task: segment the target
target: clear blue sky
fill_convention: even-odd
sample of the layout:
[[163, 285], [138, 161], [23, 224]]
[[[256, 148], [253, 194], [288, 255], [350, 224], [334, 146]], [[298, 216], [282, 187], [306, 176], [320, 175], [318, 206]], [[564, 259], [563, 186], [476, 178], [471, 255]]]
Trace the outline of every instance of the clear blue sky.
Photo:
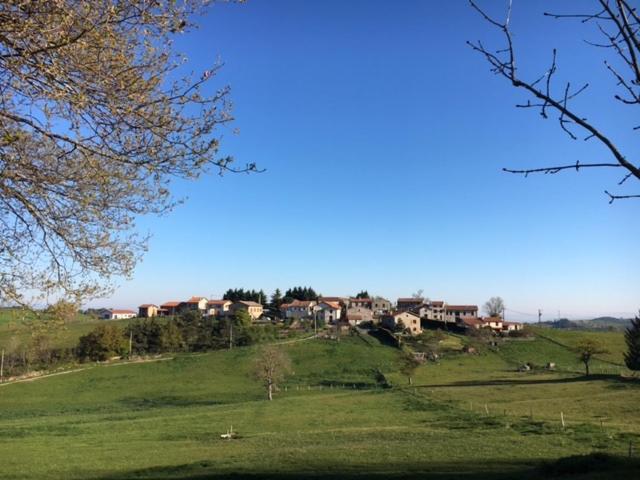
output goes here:
[[[595, 171], [523, 178], [501, 172], [501, 168], [612, 160], [596, 142], [573, 141], [560, 131], [556, 119], [542, 120], [537, 112], [513, 108], [526, 97], [489, 72], [486, 63], [466, 46], [464, 41], [482, 39], [499, 47], [495, 33], [463, 1], [435, 2], [251, 0], [245, 4], [215, 4], [196, 31], [178, 38], [177, 47], [189, 57], [188, 69], [201, 73], [219, 56], [226, 64], [211, 86], [231, 84], [238, 135], [224, 129], [223, 154], [233, 154], [239, 163], [256, 162], [268, 171], [259, 175], [210, 175], [195, 182], [176, 184], [176, 194], [189, 199], [167, 217], [141, 219], [140, 230], [152, 232], [149, 251], [131, 281], [124, 281], [111, 298], [92, 302], [93, 306], [134, 307], [141, 303], [185, 299], [192, 295], [220, 297], [229, 286], [267, 290], [308, 284], [325, 295], [350, 295], [362, 289], [394, 299], [421, 289], [432, 299], [481, 305], [489, 296], [502, 295], [514, 319], [532, 319], [512, 312], [534, 313], [541, 307], [547, 319], [560, 315], [576, 318], [605, 314], [630, 315], [640, 308], [639, 201], [628, 200], [609, 205], [602, 190], [615, 188], [621, 172]], [[593, 84], [578, 106], [628, 151], [638, 152], [638, 138], [626, 130], [634, 112], [611, 103], [612, 81], [603, 70], [600, 54], [585, 46], [583, 39], [598, 37], [579, 23], [542, 18], [550, 3], [514, 1], [513, 24], [521, 74], [533, 78], [546, 70], [553, 46], [559, 47], [559, 78]], [[502, 2], [485, 2], [493, 12], [503, 14]], [[570, 12], [572, 2], [562, 2], [563, 11]]]

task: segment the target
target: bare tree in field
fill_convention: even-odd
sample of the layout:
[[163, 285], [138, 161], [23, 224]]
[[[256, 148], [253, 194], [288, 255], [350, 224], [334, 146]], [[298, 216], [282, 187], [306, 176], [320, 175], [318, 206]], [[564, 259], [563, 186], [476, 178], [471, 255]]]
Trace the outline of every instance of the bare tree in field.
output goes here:
[[585, 373], [588, 377], [590, 373], [590, 364], [595, 355], [601, 354], [608, 353], [608, 352], [601, 343], [595, 340], [589, 339], [585, 339], [578, 343], [575, 350], [578, 354], [580, 361], [584, 364], [585, 368]]
[[279, 383], [283, 381], [286, 376], [291, 372], [291, 363], [287, 354], [276, 346], [270, 345], [261, 348], [258, 352], [254, 361], [253, 371], [255, 378], [259, 380], [265, 387], [267, 393], [267, 397], [269, 401], [273, 400], [273, 393]]
[[[597, 119], [585, 118], [584, 114], [574, 107], [571, 101], [589, 89], [589, 83], [557, 85], [554, 76], [558, 72], [557, 51], [553, 49], [549, 68], [538, 77], [530, 80], [522, 77], [518, 74], [516, 49], [510, 25], [511, 13], [511, 0], [504, 21], [493, 19], [472, 0], [471, 5], [484, 19], [503, 34], [504, 44], [497, 49], [488, 48], [480, 41], [467, 43], [484, 57], [491, 66], [491, 71], [507, 79], [513, 87], [524, 90], [532, 98], [516, 107], [538, 109], [544, 120], [555, 115], [561, 129], [573, 140], [583, 139], [599, 142], [608, 152], [609, 158], [596, 163], [572, 163], [517, 170], [504, 168], [506, 172], [527, 175], [535, 173], [554, 174], [566, 170], [579, 170], [585, 168], [618, 169], [621, 173], [618, 187], [631, 179], [640, 187], [640, 159], [635, 151], [625, 152], [612, 140], [612, 132], [606, 132], [599, 127]], [[610, 74], [616, 90], [612, 97], [612, 102], [618, 102], [631, 108], [640, 107], [640, 11], [627, 0], [593, 0], [591, 11], [565, 14], [547, 13], [543, 15], [556, 19], [568, 19], [579, 20], [587, 26], [592, 26], [595, 32], [602, 37], [599, 42], [586, 42], [603, 55], [604, 66]], [[616, 194], [605, 190], [610, 203], [618, 199], [640, 198], [640, 194]], [[640, 132], [640, 122], [625, 127]], [[588, 11], [587, 2], [582, 3]]]
[[230, 157], [218, 157], [219, 128], [232, 120], [226, 85], [213, 85], [221, 64], [212, 60], [210, 69], [186, 76], [180, 70], [187, 59], [174, 51], [172, 37], [193, 27], [191, 19], [203, 10], [207, 0], [161, 1], [70, 0], [50, 1], [7, 0], [0, 7], [0, 302], [27, 303], [26, 293], [58, 294], [72, 300], [105, 294], [114, 278], [129, 276], [146, 247], [146, 238], [136, 233], [135, 220], [143, 214], [164, 214], [181, 200], [171, 197], [171, 182], [176, 179], [194, 179], [211, 170], [248, 172], [257, 170], [255, 163], [235, 168]]
[[484, 304], [483, 309], [488, 316], [495, 317], [502, 317], [504, 312], [505, 307], [504, 302], [502, 298], [498, 296], [499, 297], [492, 297]]

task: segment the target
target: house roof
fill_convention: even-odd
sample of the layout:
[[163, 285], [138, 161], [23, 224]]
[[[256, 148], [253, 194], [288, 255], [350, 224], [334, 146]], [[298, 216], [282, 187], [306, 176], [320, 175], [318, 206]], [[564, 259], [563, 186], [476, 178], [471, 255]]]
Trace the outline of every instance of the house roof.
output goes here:
[[252, 301], [239, 301], [235, 303], [238, 303], [243, 304], [247, 306], [259, 306], [261, 307], [262, 305], [256, 302]]
[[398, 298], [397, 301], [399, 303], [422, 303], [424, 302], [424, 298], [420, 297], [412, 297], [408, 298]]
[[207, 304], [210, 305], [224, 305], [228, 303], [233, 303], [229, 300], [208, 300]]
[[483, 325], [484, 322], [480, 319], [476, 317], [473, 317], [469, 316], [467, 317], [463, 317], [461, 318], [461, 322], [465, 324], [470, 326]]
[[320, 297], [319, 299], [320, 301], [329, 302], [340, 302], [344, 301], [344, 297]]
[[350, 302], [353, 303], [371, 303], [372, 301], [372, 299], [368, 298], [350, 298]]
[[287, 307], [303, 307], [308, 308], [313, 306], [318, 302], [312, 301], [305, 301], [295, 300], [289, 304], [287, 304]]
[[417, 318], [421, 318], [416, 313], [409, 311], [405, 311], [403, 312], [397, 312], [392, 315], [394, 317], [402, 316], [403, 315], [411, 315]]
[[502, 321], [503, 326], [521, 326], [522, 324], [518, 322], [512, 322]]
[[326, 305], [335, 310], [337, 310], [341, 309], [341, 306], [336, 302], [327, 301], [323, 301], [320, 303]]
[[199, 303], [202, 299], [206, 300], [206, 298], [204, 297], [192, 296], [190, 299], [185, 302], [185, 303], [189, 304], [194, 303]]
[[113, 314], [135, 314], [138, 312], [132, 311], [134, 310], [122, 309], [110, 309], [112, 310], [108, 310]]
[[486, 317], [482, 318], [482, 321], [486, 323], [503, 323], [501, 317]]
[[478, 309], [479, 308], [475, 305], [447, 305], [446, 309], [449, 311], [477, 311]]
[[171, 307], [177, 307], [181, 302], [174, 301], [170, 301], [170, 302], [163, 303], [161, 306], [162, 308]]
[[432, 301], [430, 302], [429, 302], [431, 306], [438, 307], [443, 307], [444, 305], [444, 301]]
[[157, 309], [157, 305], [153, 304], [143, 304], [138, 307], [140, 308], [145, 308], [156, 307]]

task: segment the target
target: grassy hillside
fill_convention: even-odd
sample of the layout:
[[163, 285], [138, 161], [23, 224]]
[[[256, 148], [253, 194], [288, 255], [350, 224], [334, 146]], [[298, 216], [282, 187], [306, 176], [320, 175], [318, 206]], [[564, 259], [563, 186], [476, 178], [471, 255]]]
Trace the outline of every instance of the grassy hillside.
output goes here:
[[[250, 367], [255, 350], [249, 347], [198, 355], [183, 355], [164, 361], [134, 365], [91, 366], [84, 371], [0, 387], [0, 449], [3, 461], [2, 478], [126, 479], [217, 478], [234, 474], [250, 474], [262, 477], [321, 473], [325, 476], [359, 476], [439, 478], [538, 478], [542, 462], [594, 452], [627, 453], [629, 440], [640, 446], [640, 421], [636, 413], [640, 384], [605, 375], [586, 380], [580, 374], [563, 372], [520, 373], [513, 370], [514, 361], [538, 355], [539, 359], [559, 352], [543, 342], [520, 342], [480, 355], [449, 354], [438, 364], [430, 363], [418, 369], [414, 387], [398, 372], [399, 352], [370, 338], [346, 337], [339, 342], [313, 339], [281, 345], [293, 359], [294, 372], [272, 402], [265, 401], [263, 389], [251, 378]], [[606, 478], [612, 467], [605, 461], [600, 473], [596, 465], [580, 478]], [[386, 390], [377, 383], [376, 371], [383, 372], [395, 387]], [[241, 437], [227, 442], [218, 437], [232, 425]], [[615, 465], [629, 479], [638, 472], [632, 464]], [[560, 427], [559, 411], [565, 412], [566, 429]], [[444, 340], [456, 345], [460, 340], [453, 337]]]
[[[0, 346], [9, 346], [13, 337], [23, 344], [30, 339], [31, 335], [28, 325], [29, 322], [38, 320], [37, 315], [28, 310], [16, 309], [0, 309]], [[84, 314], [78, 313], [75, 318], [70, 321], [62, 328], [56, 331], [52, 338], [52, 347], [71, 347], [76, 345], [79, 337], [86, 334], [99, 324], [105, 321]], [[120, 325], [126, 325], [131, 320], [121, 320], [111, 321], [108, 322]]]

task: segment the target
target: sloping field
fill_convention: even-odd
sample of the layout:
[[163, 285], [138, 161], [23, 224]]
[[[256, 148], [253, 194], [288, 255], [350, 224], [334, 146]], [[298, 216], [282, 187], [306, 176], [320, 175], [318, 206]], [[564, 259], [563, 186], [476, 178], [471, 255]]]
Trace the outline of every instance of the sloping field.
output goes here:
[[[80, 372], [0, 387], [0, 456], [3, 479], [130, 479], [221, 478], [235, 474], [257, 478], [315, 476], [401, 478], [540, 478], [540, 462], [598, 451], [626, 455], [630, 442], [640, 448], [640, 421], [637, 412], [640, 384], [605, 375], [586, 380], [578, 373], [557, 372], [535, 373], [514, 371], [513, 364], [521, 341], [499, 351], [476, 355], [451, 354], [438, 364], [431, 363], [419, 368], [412, 387], [399, 372], [399, 351], [355, 336], [338, 341], [312, 340], [282, 345], [292, 359], [295, 371], [272, 402], [265, 401], [262, 389], [250, 375], [254, 348], [179, 356], [172, 360], [135, 365], [97, 366]], [[581, 476], [561, 478], [611, 478], [611, 465], [595, 466]], [[624, 461], [615, 467], [621, 478], [633, 478], [637, 467]], [[232, 426], [239, 437], [228, 442], [219, 438]], [[394, 388], [384, 389], [379, 382], [380, 371], [392, 382]], [[564, 430], [560, 425], [559, 407], [567, 418]], [[533, 355], [532, 342], [522, 356]]]

